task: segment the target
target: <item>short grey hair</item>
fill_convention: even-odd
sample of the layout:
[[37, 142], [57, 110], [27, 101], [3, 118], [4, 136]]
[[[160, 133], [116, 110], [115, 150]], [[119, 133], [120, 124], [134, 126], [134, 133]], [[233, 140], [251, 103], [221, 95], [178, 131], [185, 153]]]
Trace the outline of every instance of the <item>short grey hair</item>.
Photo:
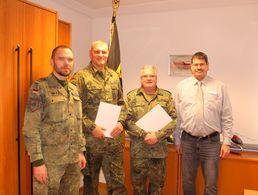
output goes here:
[[93, 41], [91, 44], [91, 51], [93, 49], [98, 45], [105, 45], [108, 49], [108, 44], [103, 40], [95, 40], [97, 41]]
[[145, 65], [141, 68], [140, 72], [140, 76], [142, 76], [144, 71], [144, 70], [149, 69], [153, 70], [154, 74], [157, 75], [157, 70], [155, 65], [147, 65], [149, 64]]

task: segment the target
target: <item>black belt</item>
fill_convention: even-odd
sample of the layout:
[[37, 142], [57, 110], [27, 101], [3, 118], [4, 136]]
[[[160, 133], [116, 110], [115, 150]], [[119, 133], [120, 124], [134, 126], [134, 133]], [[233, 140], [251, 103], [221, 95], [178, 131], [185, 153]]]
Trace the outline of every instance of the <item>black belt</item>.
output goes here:
[[218, 136], [220, 134], [218, 132], [214, 132], [204, 137], [196, 136], [190, 135], [192, 134], [185, 132], [187, 131], [183, 131], [183, 133], [190, 137], [201, 140], [203, 140]]

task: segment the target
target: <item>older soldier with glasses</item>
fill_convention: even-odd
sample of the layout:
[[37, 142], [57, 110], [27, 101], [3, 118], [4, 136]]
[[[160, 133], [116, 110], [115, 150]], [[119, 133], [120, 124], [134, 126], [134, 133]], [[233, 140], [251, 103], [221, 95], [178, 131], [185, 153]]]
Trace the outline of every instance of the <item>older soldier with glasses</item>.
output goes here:
[[[166, 138], [170, 136], [175, 128], [176, 124], [176, 113], [172, 96], [172, 94], [168, 91], [157, 87], [157, 72], [155, 66], [149, 65], [144, 65], [140, 72], [141, 87], [133, 90], [127, 94], [126, 102], [126, 106], [128, 110], [128, 114], [126, 122], [127, 127], [126, 130], [131, 139], [130, 147], [131, 173], [132, 182], [134, 189], [134, 194], [137, 195], [149, 194], [154, 195], [162, 194], [166, 173], [166, 159], [168, 151], [167, 150], [167, 140]], [[145, 130], [136, 125], [136, 122], [158, 104], [162, 107], [173, 120], [164, 127], [155, 131], [149, 132], [146, 128]], [[146, 189], [146, 185], [147, 177], [149, 180], [149, 184]]]

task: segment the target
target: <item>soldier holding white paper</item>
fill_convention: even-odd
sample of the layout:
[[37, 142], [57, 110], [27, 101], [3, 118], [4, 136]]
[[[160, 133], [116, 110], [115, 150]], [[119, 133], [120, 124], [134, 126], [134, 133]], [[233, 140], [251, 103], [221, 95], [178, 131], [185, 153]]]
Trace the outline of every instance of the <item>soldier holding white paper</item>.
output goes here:
[[[170, 92], [166, 90], [157, 87], [157, 72], [155, 66], [149, 65], [144, 65], [140, 72], [141, 87], [132, 91], [127, 94], [126, 105], [128, 110], [128, 114], [126, 124], [126, 130], [131, 139], [130, 151], [131, 167], [131, 176], [135, 195], [148, 194], [162, 194], [165, 179], [166, 171], [167, 143], [166, 138], [171, 135], [176, 125], [176, 112], [172, 96]], [[145, 130], [136, 125], [136, 122], [158, 104], [164, 109], [171, 118], [171, 122], [170, 122], [162, 128], [150, 131]], [[149, 181], [149, 185], [146, 189], [146, 180], [148, 176]]]
[[91, 60], [88, 66], [79, 71], [73, 76], [72, 81], [77, 87], [79, 92], [79, 95], [82, 101], [83, 123], [83, 129], [86, 139], [86, 144], [87, 166], [84, 172], [84, 195], [99, 195], [98, 189], [100, 168], [102, 168], [107, 184], [108, 194], [117, 195], [126, 195], [126, 189], [124, 183], [123, 151], [123, 126], [126, 116], [126, 111], [121, 112], [118, 120], [111, 133], [112, 138], [104, 136], [105, 129], [95, 123], [96, 116], [99, 108], [100, 102], [105, 102], [111, 104], [122, 106], [124, 105], [123, 95], [122, 90], [118, 76], [116, 72], [106, 66], [109, 53], [109, 51], [107, 43], [101, 40], [93, 41], [89, 52], [90, 58]]

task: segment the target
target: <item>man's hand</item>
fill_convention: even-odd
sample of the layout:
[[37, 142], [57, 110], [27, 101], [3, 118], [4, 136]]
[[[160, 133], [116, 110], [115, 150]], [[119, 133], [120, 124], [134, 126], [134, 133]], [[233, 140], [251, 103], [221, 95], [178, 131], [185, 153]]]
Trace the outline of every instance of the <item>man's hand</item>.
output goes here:
[[144, 142], [145, 140], [145, 143], [152, 145], [158, 142], [158, 140], [156, 136], [155, 132], [150, 132], [152, 133], [148, 133], [145, 137]]
[[182, 151], [181, 144], [176, 144], [175, 147], [176, 151], [180, 156], [182, 153]]
[[92, 134], [94, 138], [103, 139], [105, 137], [104, 133], [105, 129], [101, 128], [103, 127], [97, 126], [93, 129]]
[[229, 156], [230, 152], [230, 146], [225, 144], [222, 144], [220, 152], [220, 157], [223, 158], [227, 158]]
[[83, 153], [81, 153], [79, 154], [80, 168], [83, 169], [85, 168], [87, 163], [86, 164], [86, 160], [85, 157]]
[[46, 184], [48, 180], [47, 171], [45, 164], [35, 167], [33, 167], [33, 176], [38, 182], [42, 184]]
[[121, 123], [119, 122], [117, 122], [117, 124], [111, 132], [111, 136], [114, 137], [118, 136], [123, 130], [123, 127]]

